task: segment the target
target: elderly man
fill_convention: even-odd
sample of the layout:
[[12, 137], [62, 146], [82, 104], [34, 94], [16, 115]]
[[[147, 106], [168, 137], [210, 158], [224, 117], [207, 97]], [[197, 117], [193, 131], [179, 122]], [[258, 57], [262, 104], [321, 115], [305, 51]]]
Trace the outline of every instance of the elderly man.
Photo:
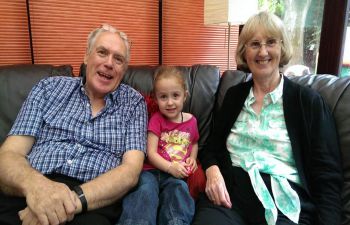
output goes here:
[[139, 174], [142, 168], [146, 143], [146, 135], [147, 115], [145, 102], [140, 94], [129, 86], [121, 83], [129, 61], [130, 45], [125, 34], [108, 25], [104, 25], [90, 33], [85, 58], [86, 78], [58, 77], [46, 78], [37, 84], [32, 90], [24, 104], [8, 136], [0, 150], [0, 224], [39, 224], [43, 225], [62, 224], [114, 224], [119, 217], [120, 207], [119, 200], [137, 183]]

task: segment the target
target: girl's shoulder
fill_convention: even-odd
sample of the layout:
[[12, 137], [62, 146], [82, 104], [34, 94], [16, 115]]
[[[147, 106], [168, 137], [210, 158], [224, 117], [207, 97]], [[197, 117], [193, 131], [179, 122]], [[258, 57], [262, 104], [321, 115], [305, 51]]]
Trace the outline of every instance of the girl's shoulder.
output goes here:
[[187, 122], [188, 121], [193, 120], [197, 121], [195, 116], [193, 114], [185, 112], [182, 112], [183, 116], [183, 122]]

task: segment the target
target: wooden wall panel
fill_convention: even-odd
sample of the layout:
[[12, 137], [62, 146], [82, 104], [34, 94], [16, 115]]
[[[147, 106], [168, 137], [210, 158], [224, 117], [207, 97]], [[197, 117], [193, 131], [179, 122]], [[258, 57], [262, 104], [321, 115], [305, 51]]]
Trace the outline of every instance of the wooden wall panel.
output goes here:
[[5, 65], [23, 63], [31, 63], [31, 57], [29, 36], [27, 19], [26, 2], [25, 0], [0, 0], [0, 61], [0, 65]]
[[74, 1], [68, 0], [37, 0], [35, 1], [30, 1], [30, 11], [32, 27], [34, 52], [35, 63], [43, 64], [69, 64], [73, 65], [74, 73], [78, 75], [79, 66], [83, 61], [86, 45], [87, 36], [91, 30], [105, 23], [110, 24], [126, 33], [132, 42], [131, 58], [130, 65], [141, 65], [143, 64], [154, 65], [158, 64], [158, 1], [154, 0], [145, 0], [136, 2], [127, 0], [107, 0], [103, 1], [87, 0]]
[[[204, 4], [204, 0], [175, 0], [163, 0], [163, 64], [174, 65], [210, 64], [219, 66], [221, 71], [227, 70], [227, 41], [228, 27], [216, 25], [210, 26], [204, 26], [204, 20], [203, 16]], [[238, 37], [238, 26], [232, 26], [231, 31], [231, 45], [230, 49], [231, 57], [230, 59], [231, 69], [236, 68], [235, 58], [234, 56], [236, 49]]]

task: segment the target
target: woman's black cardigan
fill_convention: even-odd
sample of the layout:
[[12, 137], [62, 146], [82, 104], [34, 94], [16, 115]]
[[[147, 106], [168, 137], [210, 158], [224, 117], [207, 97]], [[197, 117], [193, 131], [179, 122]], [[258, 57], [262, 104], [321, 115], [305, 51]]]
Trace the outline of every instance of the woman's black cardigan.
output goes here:
[[[284, 77], [283, 96], [283, 107], [285, 120], [287, 129], [291, 142], [293, 154], [302, 185], [311, 198], [317, 209], [316, 225], [336, 225], [340, 224], [341, 218], [341, 190], [343, 181], [341, 159], [336, 130], [333, 118], [327, 106], [321, 96], [310, 88], [297, 84]], [[229, 173], [232, 164], [226, 145], [226, 140], [234, 123], [238, 116], [253, 84], [253, 80], [239, 84], [228, 89], [221, 108], [215, 117], [213, 129], [208, 142], [204, 148], [199, 154], [199, 157], [204, 169], [214, 165], [218, 165], [225, 179], [226, 185], [230, 191], [231, 181]]]

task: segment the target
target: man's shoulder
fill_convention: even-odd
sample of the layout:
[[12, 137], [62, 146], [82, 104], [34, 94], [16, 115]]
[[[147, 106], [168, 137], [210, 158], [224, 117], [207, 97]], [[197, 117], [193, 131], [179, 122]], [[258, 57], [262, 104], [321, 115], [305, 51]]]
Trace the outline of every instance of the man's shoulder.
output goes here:
[[75, 77], [57, 76], [53, 76], [55, 77], [49, 77], [42, 79], [39, 83], [39, 85], [46, 87], [59, 88], [60, 88], [63, 86], [70, 86], [76, 84], [76, 85], [80, 84], [81, 80], [81, 78]]
[[135, 89], [129, 85], [122, 83], [121, 83], [117, 91], [118, 92], [119, 92], [121, 97], [125, 100], [129, 101], [129, 100], [133, 101], [137, 101], [137, 102], [141, 100], [142, 99], [144, 99], [140, 92], [139, 92]]

